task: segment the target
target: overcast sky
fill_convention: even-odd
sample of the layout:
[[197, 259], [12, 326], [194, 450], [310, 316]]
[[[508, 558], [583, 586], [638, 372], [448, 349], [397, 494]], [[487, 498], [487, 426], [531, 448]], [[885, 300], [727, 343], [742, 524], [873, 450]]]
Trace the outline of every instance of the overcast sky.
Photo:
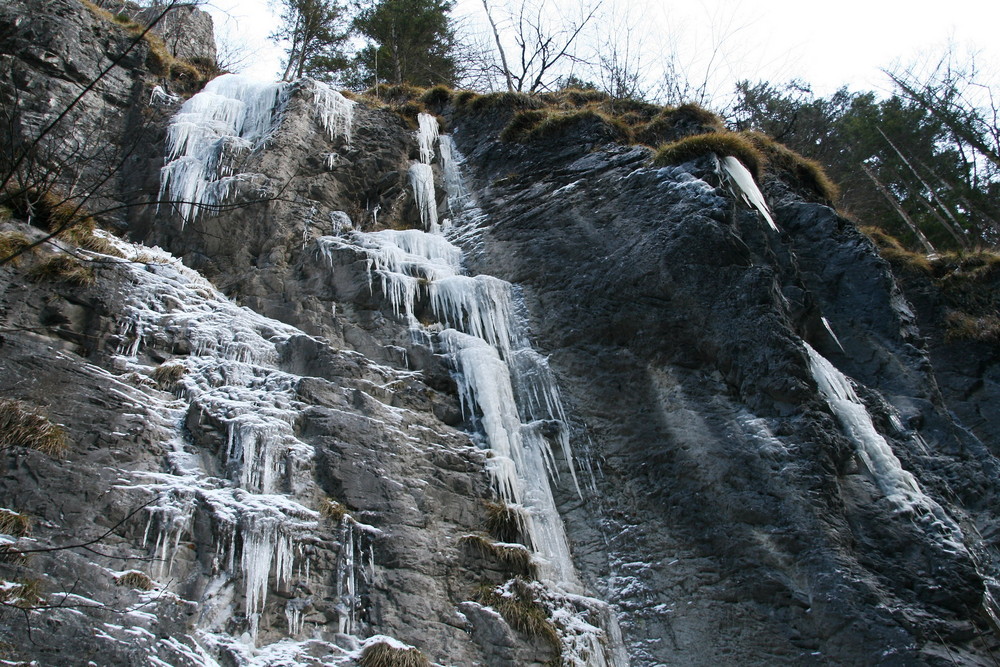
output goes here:
[[[950, 41], [963, 49], [975, 46], [981, 53], [978, 60], [995, 74], [1000, 57], [997, 34], [1000, 29], [1000, 0], [839, 0], [835, 2], [812, 2], [799, 0], [604, 0], [613, 17], [627, 16], [647, 34], [651, 61], [656, 61], [666, 42], [693, 81], [700, 81], [709, 69], [716, 94], [726, 94], [737, 79], [784, 81], [797, 77], [811, 84], [818, 94], [827, 94], [844, 84], [856, 90], [888, 90], [879, 68], [914, 62], [923, 54], [939, 53]], [[265, 0], [211, 0], [207, 9], [214, 15], [218, 31], [230, 42], [244, 42], [257, 52], [247, 72], [261, 78], [274, 78], [282, 52], [266, 39], [277, 23]], [[481, 0], [459, 0], [455, 13], [476, 22], [482, 14]], [[994, 75], [992, 84], [1000, 83]]]

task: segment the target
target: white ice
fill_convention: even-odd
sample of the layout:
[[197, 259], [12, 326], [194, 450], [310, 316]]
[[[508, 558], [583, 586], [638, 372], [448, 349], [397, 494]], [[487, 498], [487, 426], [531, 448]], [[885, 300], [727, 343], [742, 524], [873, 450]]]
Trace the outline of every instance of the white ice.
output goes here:
[[755, 207], [763, 216], [774, 231], [779, 231], [771, 215], [763, 195], [759, 189], [752, 175], [738, 159], [732, 156], [723, 156], [720, 161], [722, 168], [748, 205]]
[[811, 374], [817, 383], [820, 392], [826, 400], [845, 434], [856, 446], [855, 452], [865, 470], [889, 501], [901, 509], [912, 512], [917, 516], [927, 517], [931, 526], [952, 550], [964, 550], [961, 529], [938, 503], [924, 493], [915, 477], [903, 467], [887, 441], [876, 429], [866, 407], [857, 395], [849, 379], [807, 343], [804, 343], [808, 355]]
[[437, 233], [441, 231], [438, 222], [436, 197], [434, 183], [433, 169], [429, 164], [419, 163], [413, 163], [409, 170], [409, 181], [414, 193], [414, 198], [418, 208], [423, 228], [432, 233]]
[[435, 154], [433, 148], [434, 143], [439, 139], [439, 127], [437, 119], [432, 115], [425, 113], [418, 113], [418, 126], [417, 137], [419, 149], [420, 163], [429, 165], [433, 159]]

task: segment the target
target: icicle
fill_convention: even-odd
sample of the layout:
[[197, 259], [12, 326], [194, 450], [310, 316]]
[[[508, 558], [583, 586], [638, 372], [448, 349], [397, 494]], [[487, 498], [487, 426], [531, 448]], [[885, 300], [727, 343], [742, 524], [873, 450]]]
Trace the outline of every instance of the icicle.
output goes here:
[[437, 217], [437, 208], [432, 167], [428, 164], [418, 163], [413, 163], [409, 170], [409, 178], [424, 229], [432, 233], [440, 232]]
[[290, 637], [294, 638], [302, 632], [304, 624], [304, 609], [311, 604], [311, 599], [301, 599], [295, 598], [288, 601], [285, 608], [285, 614], [288, 625], [288, 633]]
[[763, 195], [760, 191], [752, 175], [738, 159], [732, 156], [723, 156], [720, 161], [723, 170], [737, 189], [747, 204], [757, 208], [774, 231], [779, 231], [770, 213]]
[[[309, 84], [315, 110], [325, 131], [331, 140], [343, 136], [347, 144], [351, 143], [352, 137], [353, 113], [355, 102], [346, 98], [326, 84], [312, 79]], [[332, 170], [332, 161], [327, 168]]]
[[353, 522], [346, 516], [341, 519], [340, 528], [340, 549], [337, 561], [336, 590], [336, 604], [335, 609], [338, 615], [338, 634], [351, 634], [354, 630], [355, 617], [359, 602], [357, 595], [357, 576], [355, 564], [355, 540]]
[[167, 92], [162, 86], [157, 85], [152, 89], [149, 104], [152, 105], [171, 105], [179, 102], [180, 98]]
[[160, 202], [173, 199], [184, 223], [197, 217], [203, 207], [219, 206], [228, 198], [234, 185], [243, 179], [232, 176], [236, 157], [264, 143], [275, 127], [275, 118], [288, 99], [288, 83], [265, 83], [228, 73], [210, 81], [203, 90], [184, 103], [167, 130], [167, 163], [161, 170]]
[[417, 132], [417, 137], [419, 148], [420, 162], [426, 165], [430, 164], [434, 156], [433, 144], [439, 138], [439, 125], [437, 119], [432, 115], [425, 113], [418, 113], [418, 120], [419, 128]]
[[282, 589], [291, 578], [293, 560], [292, 539], [278, 519], [273, 516], [252, 514], [245, 517], [241, 529], [243, 544], [241, 563], [245, 584], [245, 607], [248, 617], [257, 615], [263, 610], [268, 588], [268, 579], [273, 567], [277, 586]]
[[832, 327], [826, 317], [820, 317], [821, 321], [825, 328], [827, 332], [836, 344], [842, 353], [845, 353], [843, 346], [839, 340], [839, 339], [833, 330]]

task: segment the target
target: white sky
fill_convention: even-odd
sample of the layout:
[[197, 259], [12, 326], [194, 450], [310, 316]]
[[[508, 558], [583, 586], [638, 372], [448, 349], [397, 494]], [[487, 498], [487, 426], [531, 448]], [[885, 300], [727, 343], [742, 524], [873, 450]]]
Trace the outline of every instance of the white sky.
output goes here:
[[[889, 90], [880, 68], [917, 61], [920, 56], [940, 52], [951, 40], [961, 49], [974, 48], [980, 51], [978, 62], [985, 65], [999, 63], [1000, 0], [838, 0], [830, 3], [811, 0], [603, 0], [617, 20], [626, 16], [648, 34], [651, 65], [659, 58], [655, 50], [668, 42], [691, 79], [700, 81], [712, 56], [712, 89], [721, 96], [731, 91], [733, 82], [742, 78], [783, 82], [797, 76], [812, 85], [816, 93], [824, 96], [844, 84], [855, 90]], [[264, 79], [275, 77], [282, 51], [266, 39], [278, 21], [268, 9], [267, 0], [210, 0], [205, 8], [214, 15], [218, 32], [231, 42], [245, 42], [257, 52], [247, 72]], [[474, 18], [482, 15], [481, 0], [459, 0], [455, 15]], [[1000, 85], [995, 75], [989, 83]], [[503, 0], [490, 0], [495, 6]]]

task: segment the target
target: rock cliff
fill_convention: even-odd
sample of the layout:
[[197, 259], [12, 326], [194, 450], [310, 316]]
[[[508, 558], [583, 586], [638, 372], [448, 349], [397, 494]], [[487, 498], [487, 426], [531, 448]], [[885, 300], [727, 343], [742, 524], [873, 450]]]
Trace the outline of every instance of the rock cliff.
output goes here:
[[[760, 182], [771, 225], [720, 154], [655, 168], [648, 147], [621, 145], [607, 126], [587, 116], [520, 141], [500, 138], [519, 100], [498, 96], [481, 105], [427, 95], [422, 113], [344, 96], [313, 80], [271, 85], [225, 75], [185, 102], [171, 73], [150, 74], [146, 47], [74, 0], [8, 4], [1, 11], [5, 109], [18, 111], [21, 125], [5, 137], [7, 156], [70, 104], [77, 122], [39, 144], [62, 164], [51, 191], [74, 179], [93, 194], [87, 206], [120, 235], [89, 227], [39, 196], [0, 223], [7, 254], [45, 236], [42, 226], [68, 214], [72, 230], [0, 265], [0, 575], [0, 639], [11, 659], [45, 665], [330, 665], [991, 664], [996, 648], [997, 515], [996, 347], [948, 339], [934, 283], [895, 275], [871, 241], [831, 208], [805, 200], [774, 175]], [[97, 94], [77, 93], [115, 59]], [[99, 159], [66, 149], [111, 146]], [[185, 47], [199, 58], [209, 48], [197, 38]]]

